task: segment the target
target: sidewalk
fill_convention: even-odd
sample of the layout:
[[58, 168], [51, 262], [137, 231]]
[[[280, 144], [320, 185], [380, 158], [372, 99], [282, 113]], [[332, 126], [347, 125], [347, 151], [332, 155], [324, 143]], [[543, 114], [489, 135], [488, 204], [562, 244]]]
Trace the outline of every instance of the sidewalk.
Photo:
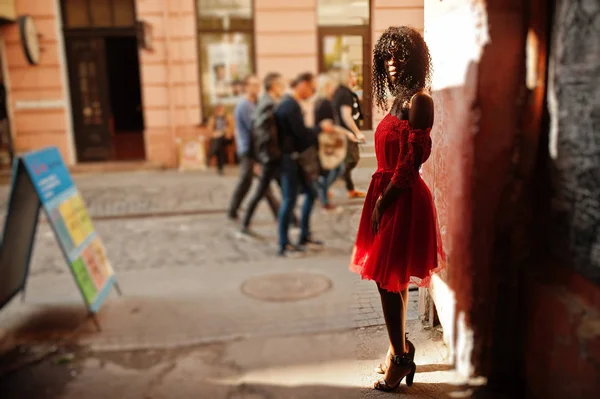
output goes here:
[[[111, 351], [173, 348], [256, 337], [286, 336], [309, 333], [339, 331], [384, 324], [379, 306], [377, 291], [371, 283], [359, 279], [347, 271], [347, 257], [315, 257], [308, 261], [304, 259], [284, 260], [275, 259], [246, 263], [242, 268], [239, 264], [223, 263], [217, 268], [205, 268], [194, 266], [139, 270], [117, 271], [117, 277], [124, 294], [122, 298], [114, 294], [97, 316], [103, 331], [97, 332], [91, 320], [87, 319], [84, 306], [69, 274], [35, 276], [30, 279], [27, 286], [27, 298], [25, 303], [11, 303], [0, 315], [0, 324], [13, 332], [17, 338], [26, 342], [47, 340], [49, 336], [68, 338], [64, 343], [83, 346], [95, 351]], [[305, 285], [303, 289], [312, 290], [321, 278], [329, 283], [323, 291], [317, 290], [313, 297], [296, 301], [288, 300], [262, 301], [244, 293], [244, 284], [250, 281], [275, 275], [284, 285], [288, 276]], [[416, 293], [414, 293], [409, 319], [417, 320]], [[270, 286], [265, 280], [263, 289], [275, 290]]]
[[[259, 337], [165, 351], [111, 352], [94, 353], [76, 350], [47, 360], [25, 373], [13, 374], [10, 379], [0, 379], [0, 391], [5, 399], [29, 397], [56, 399], [104, 399], [110, 397], [129, 399], [209, 399], [344, 398], [387, 398], [392, 394], [373, 391], [372, 385], [379, 377], [372, 370], [385, 356], [386, 332], [381, 326], [341, 332], [272, 337]], [[404, 385], [394, 397], [436, 399], [454, 397], [467, 398], [472, 396], [478, 381], [469, 382], [459, 378], [443, 360], [444, 349], [439, 336], [426, 331], [419, 331], [416, 322], [409, 322], [411, 338], [418, 349], [416, 360], [418, 367], [414, 385], [409, 388]], [[66, 357], [71, 360], [61, 364], [60, 360]]]
[[[275, 258], [276, 227], [267, 206], [261, 203], [252, 226], [263, 239], [239, 239], [236, 225], [227, 222], [224, 212], [236, 177], [230, 170], [224, 179], [208, 173], [149, 172], [78, 176], [77, 183], [86, 198], [99, 233], [103, 239], [124, 295], [119, 298], [114, 292], [97, 316], [103, 331], [98, 332], [88, 315], [48, 223], [39, 224], [24, 303], [17, 298], [0, 312], [0, 340], [11, 345], [23, 344], [26, 349], [39, 347], [52, 353], [37, 363], [0, 378], [0, 398], [5, 399], [26, 397], [55, 399], [104, 398], [252, 398], [378, 398], [388, 396], [369, 389], [376, 378], [371, 369], [385, 356], [387, 341], [377, 289], [372, 282], [362, 281], [348, 270], [348, 261], [362, 207], [360, 200], [350, 201], [339, 214], [328, 214], [316, 206], [312, 229], [327, 245], [298, 259]], [[443, 398], [451, 393], [469, 398], [471, 388], [446, 365], [446, 353], [438, 330], [424, 331], [418, 318], [416, 292], [411, 293], [408, 328], [411, 339], [418, 348], [419, 371], [413, 388], [403, 387], [400, 397]], [[357, 171], [357, 182], [368, 181], [369, 170]], [[338, 199], [345, 194], [343, 186], [338, 186]]]

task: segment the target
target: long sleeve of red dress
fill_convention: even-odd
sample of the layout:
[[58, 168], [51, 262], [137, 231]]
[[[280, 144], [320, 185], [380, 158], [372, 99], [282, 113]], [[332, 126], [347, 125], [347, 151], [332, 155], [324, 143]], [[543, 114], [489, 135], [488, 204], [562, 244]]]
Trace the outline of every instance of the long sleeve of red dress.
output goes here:
[[[428, 130], [415, 130], [411, 129], [408, 138], [407, 143], [403, 143], [400, 139], [401, 153], [391, 180], [392, 184], [399, 188], [407, 188], [412, 186], [419, 175], [419, 169], [422, 163], [426, 161], [430, 156], [432, 143]], [[407, 144], [408, 149], [403, 155], [402, 146]]]

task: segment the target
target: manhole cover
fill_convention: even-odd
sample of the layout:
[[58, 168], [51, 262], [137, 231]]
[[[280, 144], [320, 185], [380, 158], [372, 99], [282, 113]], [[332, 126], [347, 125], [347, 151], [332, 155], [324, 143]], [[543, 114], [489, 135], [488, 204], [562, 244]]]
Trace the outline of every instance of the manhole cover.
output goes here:
[[324, 276], [303, 272], [296, 272], [294, 273], [286, 273], [266, 275], [254, 277], [249, 279], [244, 282], [241, 288], [243, 293], [254, 298], [266, 301], [295, 301], [315, 297], [329, 290], [332, 284], [330, 280]]

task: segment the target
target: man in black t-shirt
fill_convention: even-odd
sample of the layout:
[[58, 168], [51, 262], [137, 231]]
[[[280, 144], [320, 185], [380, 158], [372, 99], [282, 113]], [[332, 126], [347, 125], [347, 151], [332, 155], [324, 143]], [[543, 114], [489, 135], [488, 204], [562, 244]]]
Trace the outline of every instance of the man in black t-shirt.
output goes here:
[[[361, 132], [358, 124], [362, 116], [357, 95], [349, 88], [355, 85], [356, 79], [353, 72], [347, 68], [340, 71], [340, 84], [333, 98], [334, 110], [337, 124], [350, 131], [355, 135], [359, 142], [365, 142], [365, 137]], [[344, 178], [350, 198], [361, 198], [365, 196], [364, 192], [356, 190], [351, 175], [352, 170], [356, 167], [360, 158], [358, 143], [349, 141], [345, 167]]]

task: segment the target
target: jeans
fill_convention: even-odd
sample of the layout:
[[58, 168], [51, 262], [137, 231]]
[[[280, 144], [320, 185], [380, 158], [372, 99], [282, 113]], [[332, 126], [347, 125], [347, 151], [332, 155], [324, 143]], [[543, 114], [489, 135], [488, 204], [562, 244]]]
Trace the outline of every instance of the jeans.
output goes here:
[[299, 243], [301, 244], [310, 238], [310, 217], [317, 194], [312, 184], [309, 184], [303, 177], [297, 161], [289, 154], [283, 154], [281, 162], [281, 183], [283, 194], [283, 199], [279, 214], [279, 224], [278, 228], [280, 249], [284, 249], [289, 243], [289, 239], [288, 232], [292, 214], [296, 204], [300, 189], [303, 189], [306, 196], [302, 208], [300, 226], [300, 238]]
[[345, 166], [343, 162], [341, 165], [334, 169], [326, 171], [320, 177], [317, 185], [319, 197], [321, 204], [325, 206], [329, 204], [328, 192], [330, 188], [335, 182], [344, 172]]

